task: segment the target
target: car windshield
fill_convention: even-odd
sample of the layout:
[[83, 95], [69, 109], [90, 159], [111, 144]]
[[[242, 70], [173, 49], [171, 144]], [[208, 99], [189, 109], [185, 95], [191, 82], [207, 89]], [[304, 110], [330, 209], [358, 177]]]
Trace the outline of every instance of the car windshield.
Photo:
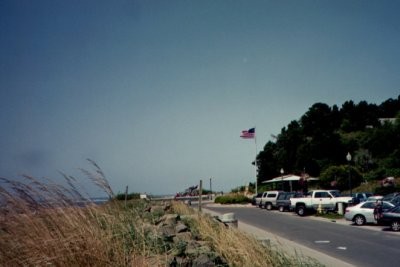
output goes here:
[[389, 201], [399, 194], [400, 193], [391, 193], [389, 194], [384, 196], [382, 200], [387, 201]]
[[335, 191], [330, 191], [331, 194], [335, 197], [339, 197], [340, 195], [340, 193], [339, 192], [334, 190]]

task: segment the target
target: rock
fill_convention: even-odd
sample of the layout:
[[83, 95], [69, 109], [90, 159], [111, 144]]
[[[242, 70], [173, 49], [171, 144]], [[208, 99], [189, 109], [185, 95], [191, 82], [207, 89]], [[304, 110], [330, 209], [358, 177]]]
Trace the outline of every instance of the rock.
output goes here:
[[178, 265], [178, 266], [183, 267], [192, 267], [193, 265], [191, 259], [190, 259], [186, 257], [176, 257], [176, 258]]
[[178, 241], [183, 241], [188, 242], [192, 240], [193, 238], [193, 236], [191, 232], [184, 232], [180, 233], [176, 233], [176, 234], [173, 238], [173, 242], [176, 243], [180, 242]]
[[144, 212], [150, 212], [152, 207], [150, 205], [148, 208], [147, 206], [144, 210]]
[[210, 246], [204, 244], [206, 244], [204, 241], [203, 244], [198, 243], [200, 242], [194, 241], [190, 241], [187, 246], [186, 249], [185, 253], [189, 256], [197, 256], [203, 254], [208, 254], [212, 251], [211, 250]]
[[176, 232], [179, 233], [180, 233], [188, 231], [188, 227], [184, 224], [185, 223], [179, 222], [175, 227]]
[[208, 267], [215, 266], [215, 264], [211, 258], [206, 254], [201, 254], [193, 260], [193, 267], [198, 266], [204, 267]]
[[162, 223], [164, 225], [175, 225], [180, 219], [179, 215], [177, 214], [166, 214], [157, 220], [156, 224], [158, 224]]
[[172, 238], [176, 235], [175, 228], [173, 225], [163, 225], [159, 227], [158, 232], [163, 238], [163, 239], [167, 240], [171, 239], [172, 242]]
[[171, 250], [171, 254], [175, 256], [180, 256], [184, 255], [184, 254], [186, 250], [187, 242], [181, 240], [177, 242], [176, 241], [174, 248]]
[[165, 204], [164, 209], [164, 211], [167, 211], [171, 209], [171, 204]]
[[[143, 218], [143, 231], [146, 237], [153, 242], [160, 242], [162, 245], [162, 250], [166, 252], [163, 256], [159, 255], [149, 259], [150, 266], [160, 266], [161, 261], [163, 266], [176, 266], [185, 267], [200, 266], [204, 267], [211, 266], [228, 266], [222, 257], [212, 249], [210, 242], [202, 240], [201, 235], [195, 231], [192, 232], [191, 225], [196, 225], [195, 221], [198, 219], [198, 214], [185, 215], [173, 214], [169, 213], [172, 209], [170, 205], [164, 203], [164, 205], [154, 205], [146, 209]], [[227, 219], [233, 219], [229, 215]]]

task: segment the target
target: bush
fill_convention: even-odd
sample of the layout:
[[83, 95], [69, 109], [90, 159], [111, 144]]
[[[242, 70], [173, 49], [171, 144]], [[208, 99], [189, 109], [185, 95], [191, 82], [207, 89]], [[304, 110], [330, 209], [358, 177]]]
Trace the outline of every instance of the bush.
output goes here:
[[[127, 200], [138, 199], [140, 199], [140, 194], [138, 193], [129, 193], [127, 196]], [[116, 200], [125, 200], [125, 194], [123, 193], [118, 193], [115, 197]]]
[[387, 187], [377, 187], [374, 192], [374, 194], [378, 195], [382, 195], [382, 196], [392, 193], [396, 192], [400, 192], [400, 187], [398, 186], [391, 186]]
[[216, 197], [215, 202], [215, 203], [226, 204], [246, 204], [251, 202], [251, 199], [243, 195], [239, 194], [230, 194], [228, 195], [220, 196]]

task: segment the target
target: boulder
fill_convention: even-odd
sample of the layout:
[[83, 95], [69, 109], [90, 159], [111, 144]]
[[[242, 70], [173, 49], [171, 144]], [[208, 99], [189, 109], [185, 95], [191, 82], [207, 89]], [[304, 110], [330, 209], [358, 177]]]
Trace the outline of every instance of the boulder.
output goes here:
[[173, 242], [176, 243], [180, 242], [181, 241], [189, 242], [190, 241], [193, 239], [193, 236], [191, 232], [182, 232], [180, 233], [176, 233], [176, 234], [173, 238]]
[[193, 266], [209, 267], [216, 266], [213, 259], [208, 255], [206, 254], [200, 254], [200, 255], [196, 257], [193, 261]]
[[188, 227], [183, 223], [182, 222], [178, 222], [175, 227], [176, 232], [179, 233], [180, 233], [188, 231]]

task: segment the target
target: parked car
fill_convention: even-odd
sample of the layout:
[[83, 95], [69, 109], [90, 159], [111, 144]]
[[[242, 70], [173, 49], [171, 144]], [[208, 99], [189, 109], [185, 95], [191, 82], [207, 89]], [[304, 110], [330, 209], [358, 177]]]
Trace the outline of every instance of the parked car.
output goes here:
[[[374, 216], [374, 210], [377, 206], [377, 201], [366, 201], [358, 204], [354, 206], [347, 207], [345, 210], [345, 219], [349, 221], [353, 221], [355, 225], [363, 225], [367, 223], [377, 223], [377, 222]], [[396, 206], [390, 202], [384, 201], [382, 203], [382, 211], [384, 212], [389, 210]]]
[[276, 208], [276, 201], [278, 197], [281, 193], [285, 193], [282, 191], [267, 191], [265, 192], [264, 192], [262, 197], [261, 198], [260, 204], [259, 206], [268, 210], [273, 210], [271, 209]]
[[381, 217], [378, 219], [378, 223], [382, 225], [390, 225], [390, 226], [393, 231], [400, 231], [400, 206], [397, 206], [386, 212], [383, 212]]
[[400, 204], [400, 195], [397, 195], [397, 196], [393, 198], [390, 202], [396, 206], [399, 206]]
[[396, 206], [400, 205], [400, 193], [398, 192], [394, 192], [396, 193], [391, 193], [384, 196], [382, 200], [384, 201], [388, 201], [396, 205]]
[[286, 211], [286, 210], [290, 211], [291, 210], [290, 205], [290, 199], [293, 198], [300, 197], [304, 196], [300, 193], [294, 192], [284, 192], [280, 193], [276, 201], [276, 206], [280, 212]]
[[375, 201], [376, 202], [378, 200], [382, 200], [383, 198], [383, 196], [377, 195], [373, 196], [367, 197], [369, 198], [365, 201]]
[[374, 194], [367, 192], [355, 192], [357, 193], [353, 193], [352, 196], [353, 196], [355, 201], [354, 200], [354, 204], [358, 204], [358, 203], [366, 201], [368, 198], [369, 197], [370, 197]]
[[261, 198], [263, 194], [263, 192], [259, 192], [261, 193], [258, 193], [252, 197], [252, 205], [258, 206], [260, 204]]
[[400, 195], [400, 193], [398, 192], [393, 192], [395, 193], [391, 193], [384, 196], [382, 200], [385, 201], [390, 201], [394, 199], [396, 197]]

